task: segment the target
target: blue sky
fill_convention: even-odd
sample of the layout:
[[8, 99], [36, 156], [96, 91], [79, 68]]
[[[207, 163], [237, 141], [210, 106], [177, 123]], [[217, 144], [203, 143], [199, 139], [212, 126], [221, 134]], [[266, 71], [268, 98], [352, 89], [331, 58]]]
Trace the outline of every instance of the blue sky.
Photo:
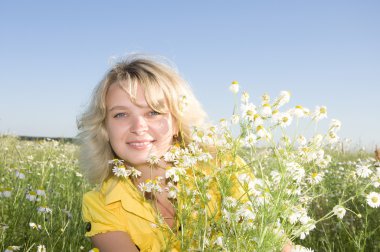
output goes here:
[[291, 105], [300, 104], [311, 109], [318, 105], [327, 105], [329, 119], [336, 118], [342, 121], [341, 138], [351, 138], [355, 143], [371, 148], [376, 144], [380, 145], [379, 118], [380, 72], [380, 1], [324, 1], [272, 1], [112, 1], [0, 1], [0, 133], [10, 133], [18, 135], [61, 137], [72, 137], [76, 135], [76, 118], [88, 103], [92, 90], [110, 66], [110, 59], [135, 52], [161, 55], [174, 62], [182, 75], [187, 79], [212, 120], [231, 116], [233, 99], [228, 87], [232, 80], [238, 80], [242, 89], [248, 91], [256, 105], [264, 92], [274, 97], [282, 90], [289, 90], [292, 94]]

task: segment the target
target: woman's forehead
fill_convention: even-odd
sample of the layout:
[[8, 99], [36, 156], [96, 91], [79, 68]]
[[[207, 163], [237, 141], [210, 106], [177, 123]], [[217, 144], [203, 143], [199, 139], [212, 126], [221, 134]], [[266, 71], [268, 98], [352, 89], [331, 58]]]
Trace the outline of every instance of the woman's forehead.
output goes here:
[[149, 86], [137, 83], [130, 83], [126, 81], [121, 81], [111, 84], [107, 91], [107, 95], [115, 92], [119, 94], [117, 95], [126, 98], [135, 105], [139, 107], [149, 107], [153, 109], [158, 110], [162, 112], [167, 112], [168, 108], [168, 102], [162, 89], [155, 85], [151, 85]]

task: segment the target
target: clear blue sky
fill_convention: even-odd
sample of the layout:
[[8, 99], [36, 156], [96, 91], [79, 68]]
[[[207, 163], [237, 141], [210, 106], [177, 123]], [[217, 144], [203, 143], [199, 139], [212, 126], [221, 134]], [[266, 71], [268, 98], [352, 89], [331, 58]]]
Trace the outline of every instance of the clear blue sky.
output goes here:
[[338, 117], [343, 123], [340, 136], [370, 147], [380, 143], [380, 105], [380, 1], [324, 0], [308, 1], [164, 1], [20, 1], [0, 1], [0, 133], [11, 133], [19, 135], [62, 137], [72, 137], [76, 135], [76, 117], [83, 111], [93, 89], [109, 67], [109, 59], [113, 56], [122, 56], [132, 52], [152, 53], [164, 56], [175, 63], [181, 73], [190, 83], [212, 120], [231, 116], [233, 99], [227, 88], [232, 80], [238, 80], [244, 90], [248, 91], [257, 103], [259, 96], [265, 92], [274, 97], [282, 90], [289, 90], [292, 94], [292, 105], [299, 104], [313, 109], [316, 104], [328, 106], [329, 119]]

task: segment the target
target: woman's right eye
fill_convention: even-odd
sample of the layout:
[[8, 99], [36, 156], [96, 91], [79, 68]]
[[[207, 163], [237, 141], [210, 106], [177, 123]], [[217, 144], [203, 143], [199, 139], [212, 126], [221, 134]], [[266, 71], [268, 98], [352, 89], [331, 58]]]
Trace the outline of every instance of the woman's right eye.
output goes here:
[[113, 116], [115, 118], [120, 118], [125, 117], [128, 115], [126, 113], [122, 112], [123, 113], [118, 113]]

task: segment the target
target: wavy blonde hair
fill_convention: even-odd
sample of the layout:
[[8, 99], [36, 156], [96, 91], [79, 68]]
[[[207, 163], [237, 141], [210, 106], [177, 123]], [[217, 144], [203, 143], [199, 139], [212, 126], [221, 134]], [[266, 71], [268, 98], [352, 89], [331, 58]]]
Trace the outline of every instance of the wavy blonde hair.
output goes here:
[[[91, 183], [100, 184], [111, 175], [108, 161], [116, 157], [110, 145], [108, 136], [105, 125], [106, 113], [106, 97], [108, 89], [112, 85], [118, 85], [129, 94], [133, 103], [136, 96], [137, 86], [140, 85], [144, 91], [145, 98], [149, 106], [154, 110], [160, 112], [170, 112], [179, 129], [178, 136], [175, 140], [185, 144], [189, 143], [191, 136], [191, 129], [193, 126], [202, 127], [206, 116], [206, 114], [185, 80], [171, 67], [166, 63], [159, 59], [141, 55], [131, 55], [116, 64], [107, 72], [105, 76], [95, 89], [90, 103], [87, 109], [78, 120], [78, 130], [79, 128], [78, 140], [80, 144], [80, 166], [84, 175]], [[184, 104], [187, 104], [188, 109], [184, 110]]]

